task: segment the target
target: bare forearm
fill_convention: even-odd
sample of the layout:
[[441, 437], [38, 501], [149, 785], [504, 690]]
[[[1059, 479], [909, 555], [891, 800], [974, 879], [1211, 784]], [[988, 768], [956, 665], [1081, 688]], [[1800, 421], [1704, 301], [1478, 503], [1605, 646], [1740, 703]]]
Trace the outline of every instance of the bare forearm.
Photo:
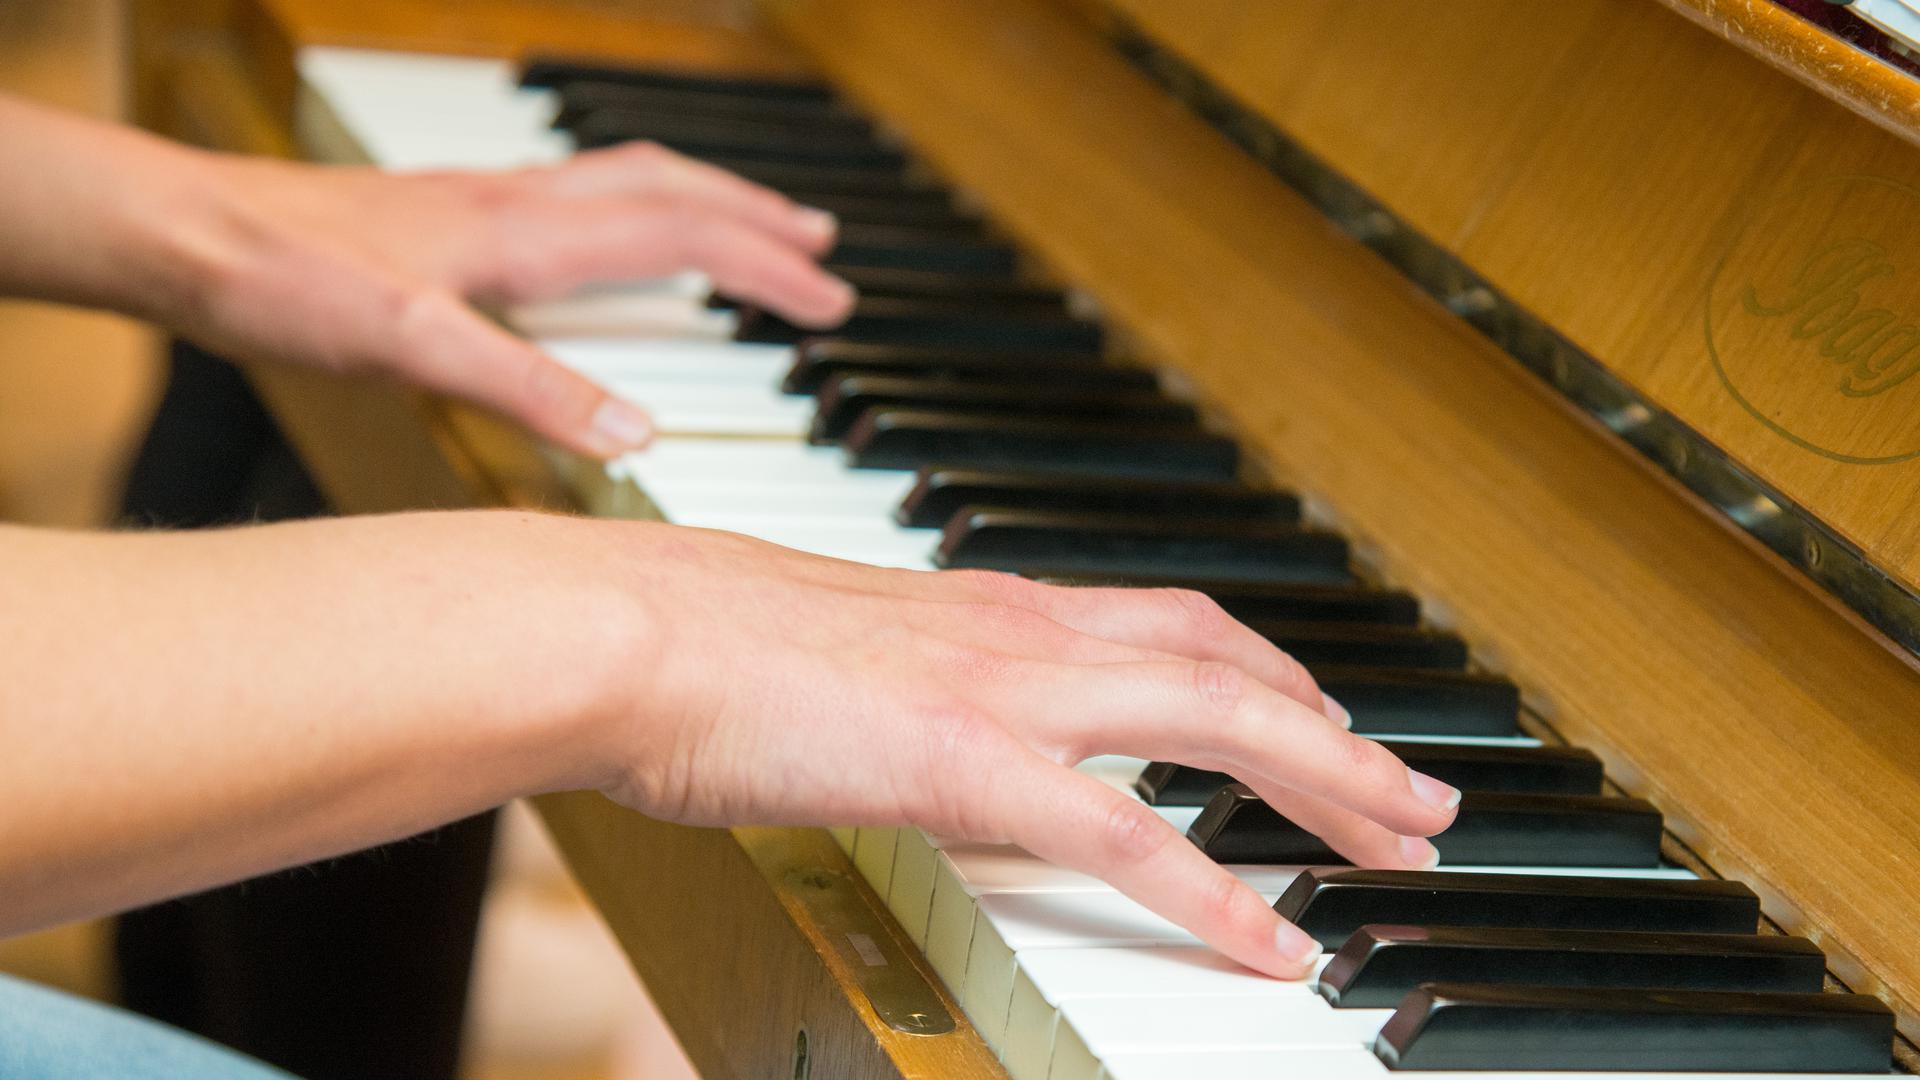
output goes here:
[[140, 133], [0, 96], [0, 132], [16, 151], [0, 157], [0, 295], [23, 296], [102, 307], [163, 321], [189, 301], [184, 291], [194, 288], [187, 256], [192, 233], [207, 216], [213, 195], [200, 175], [209, 156]]
[[64, 918], [103, 912], [400, 837], [527, 793], [600, 784], [587, 749], [607, 665], [592, 657], [593, 628], [630, 649], [635, 622], [624, 602], [568, 570], [557, 518], [461, 514], [368, 519], [185, 535], [103, 536], [0, 530], [0, 860], [0, 935]]

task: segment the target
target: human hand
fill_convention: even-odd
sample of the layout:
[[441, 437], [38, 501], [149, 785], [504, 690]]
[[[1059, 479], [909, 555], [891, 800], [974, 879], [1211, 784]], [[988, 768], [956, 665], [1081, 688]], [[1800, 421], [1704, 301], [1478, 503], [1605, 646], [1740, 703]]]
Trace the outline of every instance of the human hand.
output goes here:
[[688, 269], [704, 271], [726, 292], [777, 310], [802, 325], [835, 325], [851, 311], [853, 291], [814, 261], [832, 245], [837, 228], [831, 215], [656, 145], [637, 144], [580, 154], [563, 165], [493, 173], [385, 174], [372, 169], [329, 168], [203, 155], [191, 157], [202, 212], [179, 217], [172, 243], [190, 283], [158, 316], [212, 349], [237, 358], [291, 361], [342, 373], [386, 375], [490, 407], [565, 447], [604, 458], [647, 443], [652, 429], [645, 411], [619, 400], [477, 313], [468, 302], [521, 302], [556, 296], [589, 282], [657, 277]]
[[729, 534], [683, 529], [636, 534], [625, 525], [602, 535], [615, 586], [645, 599], [650, 661], [618, 663], [619, 688], [592, 755], [613, 768], [600, 785], [612, 798], [651, 815], [688, 824], [910, 824], [954, 838], [1019, 845], [1039, 856], [1098, 876], [1245, 965], [1285, 978], [1305, 976], [1320, 947], [1136, 799], [1069, 768], [1092, 754], [1124, 754], [1228, 771], [1361, 867], [1423, 869], [1437, 861], [1428, 837], [1451, 824], [1458, 792], [1412, 771], [1377, 744], [1349, 733], [1304, 668], [1198, 594], [1167, 590], [1063, 589], [992, 573], [885, 570], [807, 555]]

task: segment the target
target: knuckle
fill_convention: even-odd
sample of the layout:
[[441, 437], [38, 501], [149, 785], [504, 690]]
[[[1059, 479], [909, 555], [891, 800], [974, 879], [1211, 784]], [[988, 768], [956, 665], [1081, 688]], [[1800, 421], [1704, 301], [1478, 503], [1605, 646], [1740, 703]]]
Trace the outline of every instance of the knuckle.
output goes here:
[[1335, 743], [1335, 752], [1339, 755], [1338, 764], [1347, 775], [1370, 779], [1383, 784], [1405, 772], [1405, 766], [1392, 753], [1370, 739], [1343, 733]]
[[918, 711], [918, 727], [925, 763], [936, 769], [949, 768], [964, 756], [978, 751], [981, 746], [991, 742], [998, 729], [991, 719], [981, 710], [960, 701], [945, 701], [921, 707]]
[[1162, 601], [1167, 607], [1175, 623], [1198, 640], [1217, 635], [1233, 621], [1213, 598], [1197, 591], [1185, 589], [1162, 589]]
[[1013, 658], [990, 648], [967, 644], [956, 644], [948, 647], [940, 662], [953, 677], [965, 683], [987, 683], [1003, 681], [1009, 674], [1014, 663]]
[[1286, 652], [1275, 648], [1277, 656], [1275, 676], [1282, 683], [1278, 688], [1294, 696], [1305, 694], [1308, 690], [1318, 693], [1317, 682], [1305, 665]]
[[1245, 892], [1241, 881], [1228, 873], [1210, 874], [1205, 881], [1201, 882], [1195, 898], [1197, 917], [1205, 925], [1221, 929], [1234, 924], [1241, 915], [1245, 904]]
[[1248, 696], [1248, 676], [1238, 668], [1225, 662], [1209, 661], [1194, 664], [1191, 669], [1192, 688], [1194, 695], [1205, 709], [1218, 716], [1229, 717], [1239, 714]]
[[451, 294], [443, 290], [401, 282], [390, 282], [381, 287], [376, 301], [384, 325], [394, 326], [396, 340], [412, 346], [424, 345], [443, 332], [449, 319], [461, 305]]
[[980, 797], [980, 789], [952, 782], [963, 762], [980, 760], [984, 749], [998, 743], [999, 729], [983, 712], [959, 702], [939, 702], [908, 710], [915, 717], [918, 753], [905, 771], [906, 783], [897, 795], [915, 824], [933, 831], [975, 839], [994, 838], [991, 817], [993, 801]]
[[1142, 802], [1116, 798], [1106, 811], [1101, 824], [1101, 843], [1106, 865], [1116, 867], [1144, 863], [1159, 853], [1174, 835], [1170, 827]]
[[1043, 614], [1026, 608], [993, 600], [967, 602], [960, 606], [962, 617], [983, 630], [1021, 640], [1045, 639], [1063, 631], [1062, 627]]
[[1031, 591], [1040, 587], [1018, 575], [989, 570], [968, 569], [944, 572], [944, 577], [949, 581], [960, 586], [964, 592], [980, 599], [1011, 602], [1028, 595]]
[[574, 375], [558, 364], [539, 358], [532, 358], [526, 365], [522, 379], [523, 400], [538, 410], [554, 410], [573, 406], [579, 402], [581, 388]]
[[547, 187], [559, 177], [559, 171], [550, 167], [531, 167], [497, 175], [479, 174], [464, 174], [446, 181], [453, 186], [453, 195], [473, 211], [488, 218], [514, 214], [542, 195]]

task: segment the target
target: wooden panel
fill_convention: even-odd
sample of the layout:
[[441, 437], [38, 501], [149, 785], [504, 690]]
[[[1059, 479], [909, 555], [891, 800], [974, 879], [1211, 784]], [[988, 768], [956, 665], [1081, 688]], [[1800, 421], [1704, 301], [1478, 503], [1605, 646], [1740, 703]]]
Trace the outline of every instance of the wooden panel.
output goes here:
[[[752, 1080], [793, 1076], [796, 1032], [807, 1031], [813, 1078], [905, 1077], [1004, 1080], [1005, 1074], [970, 1026], [950, 1036], [920, 1037], [898, 1033], [877, 1020], [866, 998], [854, 995], [851, 1009], [844, 1007], [848, 976], [831, 944], [817, 939], [818, 930], [783, 908], [775, 887], [791, 869], [821, 867], [850, 871], [843, 854], [822, 829], [701, 830], [663, 824], [622, 809], [594, 793], [573, 793], [535, 801], [577, 877], [600, 909], [704, 1077]], [[919, 956], [895, 925], [893, 933], [910, 957]], [[921, 963], [921, 974], [938, 988], [939, 980]], [[943, 993], [946, 1006], [959, 1018], [958, 1005]]]
[[984, 201], [995, 215], [1212, 396], [1248, 442], [1312, 494], [1326, 498], [1391, 578], [1438, 599], [1488, 662], [1528, 687], [1530, 703], [1573, 741], [1595, 748], [1629, 789], [1659, 801], [1677, 831], [1719, 870], [1755, 882], [1776, 919], [1821, 941], [1849, 982], [1899, 1002], [1911, 1033], [1920, 999], [1920, 879], [1888, 870], [1920, 862], [1920, 673], [1731, 530], [1314, 213], [1309, 206], [1127, 68], [1081, 21], [1035, 1], [799, 0], [782, 8], [785, 24], [840, 79]]
[[301, 43], [508, 56], [543, 50], [628, 60], [771, 74], [804, 75], [807, 68], [794, 52], [755, 26], [739, 0], [633, 0], [623, 3], [556, 0], [463, 0], [459, 3], [389, 2], [382, 0], [258, 0], [276, 22]]
[[[1221, 0], [1118, 0], [1120, 10], [1424, 233], [1452, 249], [1499, 288], [1835, 530], [1909, 587], [1920, 583], [1920, 379], [1851, 374], [1910, 374], [1920, 357], [1901, 352], [1920, 313], [1920, 279], [1898, 263], [1918, 242], [1920, 149], [1650, 0], [1540, 5], [1518, 0], [1479, 0], [1447, 5], [1396, 5], [1390, 21], [1368, 6], [1304, 0], [1279, 15], [1242, 15], [1235, 35]], [[1793, 318], [1755, 321], [1718, 296], [1720, 323], [1709, 336], [1708, 290], [1719, 272], [1732, 292], [1751, 284], [1777, 288], [1830, 244], [1860, 238], [1893, 253], [1862, 289], [1839, 342]], [[1868, 199], [1831, 181], [1858, 173], [1890, 181]], [[1279, 76], [1260, 62], [1262, 48], [1274, 50], [1295, 73]], [[1894, 74], [1904, 92], [1920, 102], [1920, 85]]]
[[1748, 0], [1660, 0], [1665, 4], [1718, 36], [1723, 37], [1836, 102], [1909, 141], [1920, 141], [1920, 95], [1911, 76], [1862, 51], [1836, 42], [1833, 37], [1779, 5]]

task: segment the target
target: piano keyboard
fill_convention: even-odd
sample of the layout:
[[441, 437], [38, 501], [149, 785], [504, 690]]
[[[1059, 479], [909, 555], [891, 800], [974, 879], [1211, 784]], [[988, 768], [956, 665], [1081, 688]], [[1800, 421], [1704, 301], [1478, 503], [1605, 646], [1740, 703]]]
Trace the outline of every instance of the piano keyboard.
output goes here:
[[1310, 664], [1364, 732], [1466, 791], [1459, 826], [1436, 839], [1443, 865], [1430, 873], [1357, 871], [1319, 864], [1338, 859], [1226, 776], [1121, 757], [1092, 758], [1079, 769], [1146, 800], [1330, 949], [1312, 982], [1285, 984], [1241, 969], [1101, 882], [1002, 846], [954, 842], [910, 828], [831, 830], [1016, 1080], [1354, 1079], [1429, 1068], [1470, 1075], [1835, 1075], [1890, 1071], [1892, 1016], [1872, 998], [1820, 993], [1825, 960], [1810, 942], [1757, 935], [1758, 903], [1750, 891], [1660, 862], [1660, 814], [1646, 803], [1603, 795], [1598, 760], [1520, 736], [1517, 692], [1500, 679], [1467, 672], [1465, 643], [1419, 624], [1417, 601], [1356, 580], [1343, 538], [1303, 525], [1292, 497], [1242, 484], [1239, 451], [1147, 372], [1107, 362], [1098, 325], [1072, 316], [1059, 294], [1015, 275], [1019, 254], [921, 172], [908, 155], [826, 89], [535, 64], [526, 77], [502, 62], [311, 48], [299, 60], [306, 87], [374, 162], [389, 169], [496, 168], [560, 161], [576, 147], [647, 137], [727, 166], [843, 216], [843, 242], [828, 261], [863, 286], [860, 312], [839, 337], [806, 341], [774, 317], [710, 302], [698, 275], [607, 287], [512, 313], [515, 324], [564, 362], [653, 411], [662, 435], [651, 449], [609, 464], [610, 476], [638, 484], [671, 522], [743, 532], [801, 550], [896, 568], [989, 567], [1068, 581], [1192, 584]]

